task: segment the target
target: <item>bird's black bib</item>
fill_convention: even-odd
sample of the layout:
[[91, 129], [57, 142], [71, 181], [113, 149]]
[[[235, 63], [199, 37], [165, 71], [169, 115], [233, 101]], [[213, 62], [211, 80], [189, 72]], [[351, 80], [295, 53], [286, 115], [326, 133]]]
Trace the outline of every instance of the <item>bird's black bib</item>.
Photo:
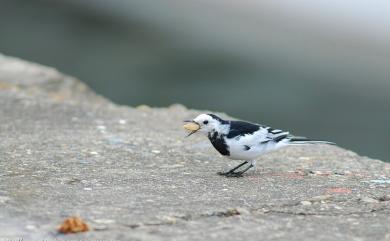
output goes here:
[[217, 135], [219, 134], [217, 133], [218, 132], [208, 133], [208, 137], [210, 141], [216, 150], [221, 154], [225, 156], [229, 156], [230, 154], [228, 147], [223, 137], [225, 136], [221, 135]]

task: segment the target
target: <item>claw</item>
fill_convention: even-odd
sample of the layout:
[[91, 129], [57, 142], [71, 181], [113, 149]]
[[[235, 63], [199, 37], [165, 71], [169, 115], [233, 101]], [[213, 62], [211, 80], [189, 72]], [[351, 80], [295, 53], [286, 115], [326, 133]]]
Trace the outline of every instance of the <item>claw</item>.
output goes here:
[[222, 176], [229, 177], [243, 177], [242, 172], [218, 172], [217, 174]]
[[222, 176], [226, 176], [229, 172], [217, 172], [217, 174]]
[[242, 173], [243, 174], [242, 172], [233, 172], [225, 176], [228, 177], [238, 177], [236, 178], [240, 177], [243, 177]]

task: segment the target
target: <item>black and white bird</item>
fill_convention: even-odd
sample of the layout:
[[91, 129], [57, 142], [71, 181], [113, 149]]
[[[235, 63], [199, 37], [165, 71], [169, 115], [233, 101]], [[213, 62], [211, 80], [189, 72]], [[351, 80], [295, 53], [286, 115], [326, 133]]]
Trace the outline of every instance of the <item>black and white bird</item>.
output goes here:
[[[190, 131], [189, 136], [197, 132], [205, 134], [208, 138], [215, 149], [222, 155], [234, 160], [244, 160], [244, 162], [230, 170], [226, 172], [218, 172], [219, 175], [230, 177], [241, 177], [244, 172], [255, 166], [256, 159], [265, 153], [279, 149], [284, 147], [293, 145], [316, 144], [329, 144], [334, 145], [334, 143], [326, 141], [313, 140], [303, 137], [293, 136], [288, 132], [258, 124], [241, 121], [225, 120], [213, 114], [201, 114], [194, 119], [189, 121], [185, 121], [187, 124], [183, 126], [186, 130]], [[238, 172], [239, 168], [247, 164], [249, 165]]]

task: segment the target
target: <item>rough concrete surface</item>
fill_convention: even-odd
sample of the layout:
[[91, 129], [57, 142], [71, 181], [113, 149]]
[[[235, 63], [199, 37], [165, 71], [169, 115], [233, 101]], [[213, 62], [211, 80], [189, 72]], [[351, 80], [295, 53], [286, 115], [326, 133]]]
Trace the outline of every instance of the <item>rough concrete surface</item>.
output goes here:
[[[373, 160], [335, 146], [324, 145], [286, 148], [266, 155], [258, 160], [259, 167], [242, 178], [227, 178], [216, 175], [217, 171], [225, 170], [239, 163], [222, 158], [202, 136], [186, 137], [181, 127], [182, 120], [192, 118], [201, 112], [176, 105], [166, 108], [136, 107], [118, 106], [95, 94], [79, 81], [63, 75], [52, 69], [0, 55], [0, 240], [80, 239], [139, 240], [390, 240], [390, 165], [378, 160]], [[73, 215], [81, 216], [93, 229], [84, 233], [65, 235], [56, 233], [57, 226], [66, 218]]]

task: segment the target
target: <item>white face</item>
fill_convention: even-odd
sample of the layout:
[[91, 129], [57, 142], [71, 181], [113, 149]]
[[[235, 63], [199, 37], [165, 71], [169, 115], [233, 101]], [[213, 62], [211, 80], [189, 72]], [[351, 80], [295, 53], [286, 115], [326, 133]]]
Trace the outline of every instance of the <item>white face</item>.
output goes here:
[[202, 114], [198, 116], [193, 120], [200, 126], [200, 129], [197, 131], [206, 134], [219, 130], [219, 128], [221, 124], [219, 121], [211, 117], [210, 115], [206, 114]]

